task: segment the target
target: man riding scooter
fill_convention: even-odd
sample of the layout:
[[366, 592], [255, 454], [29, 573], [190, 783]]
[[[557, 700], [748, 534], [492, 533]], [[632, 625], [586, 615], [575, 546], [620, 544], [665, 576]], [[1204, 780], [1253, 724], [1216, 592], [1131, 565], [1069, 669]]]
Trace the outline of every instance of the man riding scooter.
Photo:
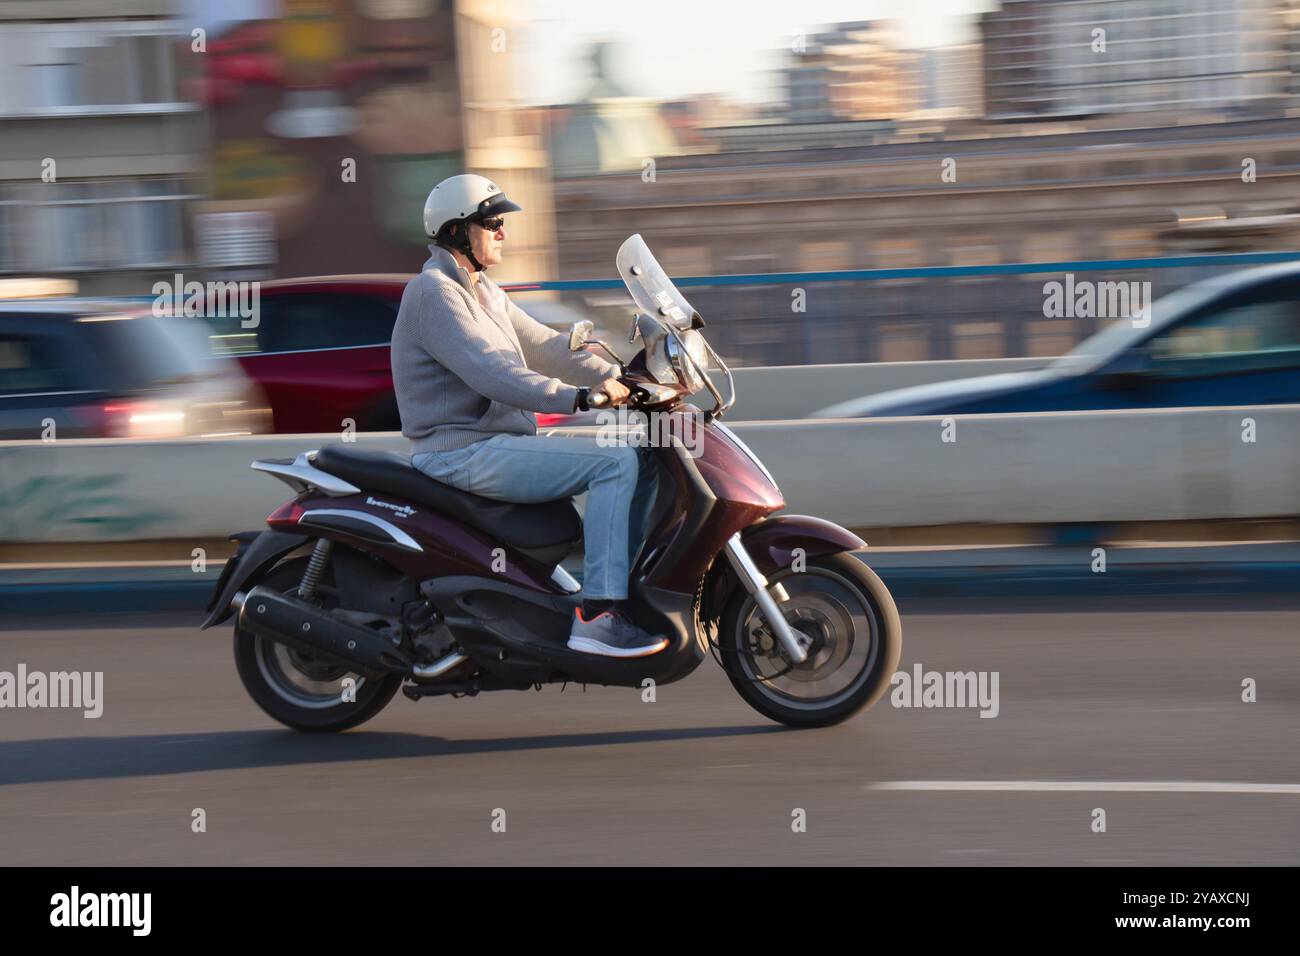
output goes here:
[[654, 501], [655, 473], [643, 450], [625, 444], [608, 446], [589, 438], [538, 437], [534, 412], [566, 413], [590, 409], [592, 403], [625, 404], [631, 392], [618, 379], [619, 367], [587, 351], [570, 351], [567, 338], [525, 314], [486, 274], [486, 269], [501, 262], [506, 235], [504, 215], [522, 209], [482, 175], [451, 176], [433, 188], [424, 205], [424, 229], [433, 242], [421, 273], [406, 285], [392, 337], [391, 363], [403, 434], [412, 444], [412, 465], [431, 478], [478, 495], [516, 503], [552, 501], [586, 492], [583, 600], [574, 613], [568, 647], [578, 651], [616, 657], [641, 657], [664, 650], [669, 640], [636, 627], [625, 610], [629, 574], [644, 539]]

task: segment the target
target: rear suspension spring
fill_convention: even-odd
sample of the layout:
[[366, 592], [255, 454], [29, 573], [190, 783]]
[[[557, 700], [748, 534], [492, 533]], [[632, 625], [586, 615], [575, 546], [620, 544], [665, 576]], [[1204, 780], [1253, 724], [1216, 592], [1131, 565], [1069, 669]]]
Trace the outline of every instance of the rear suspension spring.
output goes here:
[[333, 542], [323, 538], [317, 541], [298, 589], [298, 597], [303, 600], [308, 600], [312, 598], [328, 562]]

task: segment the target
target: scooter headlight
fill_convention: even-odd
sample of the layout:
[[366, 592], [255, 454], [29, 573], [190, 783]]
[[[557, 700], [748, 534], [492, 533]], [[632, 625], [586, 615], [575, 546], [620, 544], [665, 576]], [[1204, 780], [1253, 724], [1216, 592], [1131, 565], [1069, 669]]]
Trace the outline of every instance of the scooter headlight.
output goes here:
[[674, 369], [691, 394], [704, 388], [704, 381], [700, 373], [708, 368], [708, 351], [702, 336], [697, 330], [687, 330], [679, 333], [685, 352], [693, 362], [687, 360], [676, 338], [670, 335], [667, 340], [668, 356]]

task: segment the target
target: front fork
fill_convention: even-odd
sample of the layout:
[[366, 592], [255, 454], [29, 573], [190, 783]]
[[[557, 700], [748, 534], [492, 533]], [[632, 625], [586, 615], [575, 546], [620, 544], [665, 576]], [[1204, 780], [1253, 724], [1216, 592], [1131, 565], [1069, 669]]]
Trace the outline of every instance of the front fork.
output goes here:
[[791, 661], [797, 665], [806, 661], [811, 640], [806, 636], [798, 633], [788, 624], [777, 603], [790, 599], [780, 582], [770, 588], [766, 578], [754, 562], [742, 543], [741, 536], [738, 532], [728, 539], [725, 548], [726, 554], [741, 583], [754, 599], [760, 611]]

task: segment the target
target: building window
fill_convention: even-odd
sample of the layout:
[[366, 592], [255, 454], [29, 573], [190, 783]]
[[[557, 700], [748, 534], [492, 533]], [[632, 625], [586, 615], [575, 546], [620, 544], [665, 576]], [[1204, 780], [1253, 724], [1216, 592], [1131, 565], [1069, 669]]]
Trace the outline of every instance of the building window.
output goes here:
[[954, 245], [950, 250], [951, 266], [975, 266], [1000, 264], [999, 246], [991, 236], [971, 236], [969, 237], [956, 237]]
[[706, 246], [665, 246], [662, 251], [657, 251], [656, 254], [664, 271], [671, 277], [707, 275], [712, 274], [712, 261], [711, 250]]
[[923, 361], [930, 359], [928, 331], [923, 324], [890, 324], [880, 326], [877, 347], [877, 361], [884, 362]]
[[[923, 267], [928, 264], [924, 260], [925, 253], [919, 239], [898, 238], [874, 240], [871, 244], [872, 263], [870, 267], [878, 269], [907, 269]], [[914, 278], [895, 278], [877, 281], [880, 287], [887, 287], [897, 285], [909, 285], [922, 281]]]
[[1061, 355], [1073, 348], [1079, 342], [1074, 319], [1062, 320], [1034, 320], [1026, 323], [1025, 347], [1025, 357], [1052, 357]]
[[798, 254], [798, 270], [809, 272], [841, 271], [853, 268], [849, 242], [836, 240], [823, 242], [805, 242], [800, 244]]
[[988, 359], [1005, 357], [1005, 348], [1003, 322], [954, 322], [951, 327], [953, 359]]
[[178, 265], [185, 261], [183, 219], [184, 195], [179, 181], [167, 179], [12, 185], [0, 189], [0, 272], [81, 271]]
[[1107, 256], [1114, 259], [1143, 258], [1159, 255], [1159, 244], [1150, 233], [1145, 230], [1119, 229], [1106, 231], [1103, 238]]
[[12, 51], [19, 51], [0, 66], [0, 114], [20, 114], [50, 110], [71, 111], [175, 104], [179, 97], [174, 58], [179, 41], [168, 24], [156, 21], [80, 21], [74, 25], [41, 23], [10, 25], [6, 33]]
[[1067, 232], [1048, 232], [1046, 233], [1035, 233], [1025, 239], [1023, 246], [1023, 262], [1055, 262], [1072, 261], [1079, 255], [1075, 234]]

